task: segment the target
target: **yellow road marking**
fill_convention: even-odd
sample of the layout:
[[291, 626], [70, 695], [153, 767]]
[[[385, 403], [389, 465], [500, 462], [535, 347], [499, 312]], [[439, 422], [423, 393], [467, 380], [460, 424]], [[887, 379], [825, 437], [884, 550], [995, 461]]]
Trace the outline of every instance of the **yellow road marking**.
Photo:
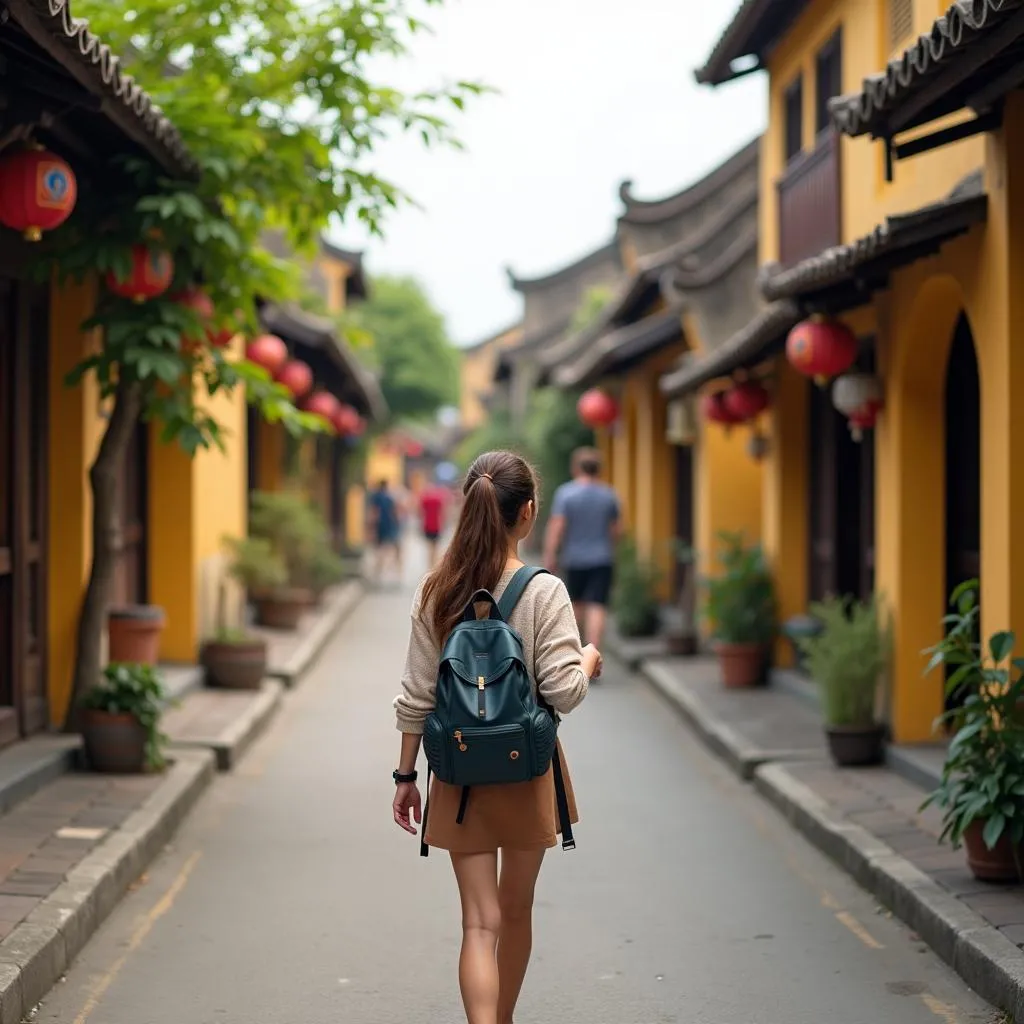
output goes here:
[[946, 1024], [960, 1024], [961, 1019], [954, 1007], [941, 1001], [934, 996], [928, 993], [921, 993], [920, 999], [929, 1011], [942, 1020]]
[[884, 945], [878, 942], [853, 915], [846, 911], [840, 911], [835, 914], [836, 919], [844, 925], [864, 944], [869, 948], [877, 950], [884, 949]]
[[190, 857], [166, 892], [145, 916], [129, 941], [126, 951], [98, 981], [93, 988], [82, 1010], [75, 1020], [74, 1024], [86, 1024], [87, 1020], [122, 969], [132, 953], [137, 950], [159, 919], [170, 910], [178, 896], [184, 888], [201, 855], [201, 851], [196, 851]]

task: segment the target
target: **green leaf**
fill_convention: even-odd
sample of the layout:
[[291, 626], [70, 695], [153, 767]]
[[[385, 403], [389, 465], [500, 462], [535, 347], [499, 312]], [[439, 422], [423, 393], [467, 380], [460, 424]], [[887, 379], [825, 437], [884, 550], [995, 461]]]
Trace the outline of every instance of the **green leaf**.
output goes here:
[[992, 660], [998, 664], [1004, 661], [1009, 656], [1013, 649], [1015, 642], [1015, 636], [1013, 632], [1008, 631], [1004, 631], [993, 634], [989, 641], [989, 647]]
[[986, 821], [983, 831], [983, 838], [986, 846], [989, 850], [993, 849], [1001, 837], [1006, 825], [1006, 819], [1004, 815], [1000, 813], [995, 813]]

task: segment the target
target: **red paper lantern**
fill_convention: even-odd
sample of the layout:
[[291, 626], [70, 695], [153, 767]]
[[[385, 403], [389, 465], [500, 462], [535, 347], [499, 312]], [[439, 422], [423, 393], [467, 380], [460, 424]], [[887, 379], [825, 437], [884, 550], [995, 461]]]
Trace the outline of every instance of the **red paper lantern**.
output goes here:
[[729, 427], [739, 422], [726, 404], [727, 391], [719, 391], [703, 395], [701, 402], [701, 412], [706, 421]]
[[282, 369], [288, 360], [288, 350], [284, 341], [275, 335], [265, 334], [258, 337], [248, 344], [245, 351], [245, 359], [267, 370], [272, 376]]
[[819, 319], [810, 319], [795, 326], [787, 338], [786, 355], [791, 365], [799, 372], [814, 379], [819, 386], [850, 368], [858, 356], [858, 339], [846, 325], [838, 321]]
[[77, 198], [77, 182], [71, 167], [58, 156], [38, 146], [0, 157], [0, 224], [22, 233], [24, 238], [31, 242], [39, 242], [44, 231], [53, 230], [64, 222], [73, 211]]
[[406, 443], [405, 453], [408, 458], [418, 458], [422, 456], [425, 450], [423, 445], [417, 441], [411, 440]]
[[[198, 288], [191, 288], [171, 296], [172, 301], [192, 311], [204, 325], [213, 319], [215, 310], [212, 300], [204, 291]], [[181, 342], [181, 348], [183, 352], [195, 352], [202, 346], [203, 339], [187, 335], [183, 335]], [[206, 340], [210, 339], [210, 331], [205, 330]]]
[[833, 385], [832, 396], [834, 405], [839, 412], [846, 416], [854, 440], [859, 442], [863, 437], [864, 430], [871, 429], [876, 425], [878, 416], [884, 407], [884, 394], [881, 381], [873, 375], [861, 373], [853, 373], [839, 377]]
[[313, 375], [311, 369], [306, 363], [299, 360], [291, 360], [283, 365], [274, 376], [275, 380], [286, 387], [291, 393], [294, 399], [300, 399], [309, 393], [313, 386]]
[[354, 436], [361, 431], [361, 420], [356, 410], [351, 405], [341, 404], [334, 417], [334, 425], [339, 434], [343, 436]]
[[133, 246], [131, 250], [131, 268], [126, 278], [121, 278], [113, 271], [109, 271], [106, 276], [106, 284], [109, 290], [117, 295], [140, 303], [163, 294], [171, 283], [174, 271], [174, 262], [170, 252], [140, 243]]
[[302, 404], [303, 410], [319, 416], [332, 430], [336, 429], [335, 419], [341, 407], [337, 399], [327, 391], [316, 391], [304, 400]]
[[737, 384], [724, 393], [723, 403], [727, 411], [733, 418], [734, 422], [745, 423], [754, 419], [769, 407], [770, 401], [769, 393], [763, 385], [754, 381], [748, 381]]
[[587, 390], [579, 399], [577, 405], [577, 410], [580, 420], [586, 425], [592, 428], [607, 427], [613, 424], [617, 420], [619, 413], [618, 405], [614, 398], [599, 388]]

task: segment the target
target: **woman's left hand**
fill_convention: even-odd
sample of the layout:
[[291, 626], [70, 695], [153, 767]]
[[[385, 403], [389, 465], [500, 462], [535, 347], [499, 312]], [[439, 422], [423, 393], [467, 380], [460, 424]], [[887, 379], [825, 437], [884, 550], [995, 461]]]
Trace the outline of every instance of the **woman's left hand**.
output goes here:
[[413, 825], [410, 817], [418, 825], [421, 821], [421, 796], [416, 782], [400, 783], [396, 788], [393, 804], [394, 821], [403, 829], [413, 835], [417, 835], [417, 830]]

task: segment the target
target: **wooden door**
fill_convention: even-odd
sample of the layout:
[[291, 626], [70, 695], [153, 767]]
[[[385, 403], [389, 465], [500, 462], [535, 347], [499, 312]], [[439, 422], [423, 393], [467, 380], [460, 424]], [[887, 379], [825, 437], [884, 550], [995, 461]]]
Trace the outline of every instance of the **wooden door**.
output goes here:
[[[675, 500], [675, 537], [677, 541], [692, 546], [694, 541], [693, 530], [693, 451], [690, 446], [680, 445], [674, 447], [675, 457], [675, 477], [676, 481]], [[687, 570], [694, 571], [693, 567], [681, 562], [676, 555], [673, 559], [675, 571], [674, 587], [676, 595], [680, 593]]]
[[0, 744], [43, 729], [47, 725], [46, 624], [47, 415], [48, 289], [0, 278]]
[[117, 606], [144, 604], [148, 601], [148, 557], [147, 534], [148, 508], [148, 424], [139, 423], [133, 432], [122, 466], [119, 484], [121, 543], [111, 604]]

